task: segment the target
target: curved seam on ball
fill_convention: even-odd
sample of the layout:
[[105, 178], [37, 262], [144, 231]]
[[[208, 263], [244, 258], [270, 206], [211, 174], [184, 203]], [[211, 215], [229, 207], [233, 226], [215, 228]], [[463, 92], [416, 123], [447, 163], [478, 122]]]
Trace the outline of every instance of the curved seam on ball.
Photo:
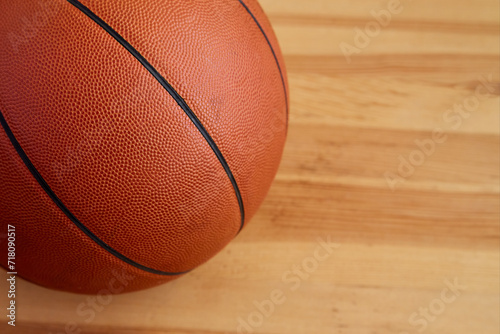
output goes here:
[[5, 119], [1, 111], [0, 112], [0, 123], [8, 137], [14, 148], [32, 175], [42, 188], [52, 200], [67, 217], [82, 231], [91, 239], [101, 247], [119, 259], [130, 265], [147, 272], [160, 275], [169, 276], [173, 276], [185, 274], [191, 271], [191, 270], [176, 273], [166, 272], [150, 268], [140, 264], [125, 256], [117, 251], [100, 239], [74, 216], [73, 214], [63, 203], [57, 196], [33, 164], [21, 146]]
[[77, 0], [66, 0], [73, 5], [97, 24], [110, 35], [140, 62], [171, 96], [192, 122], [204, 138], [215, 154], [225, 171], [233, 187], [239, 206], [241, 219], [238, 233], [243, 229], [245, 221], [245, 212], [241, 193], [235, 178], [229, 166], [222, 153], [215, 142], [196, 115], [181, 96], [163, 76], [127, 41], [117, 32], [104, 21], [89, 9]]
[[288, 95], [285, 82], [284, 76], [278, 58], [274, 49], [268, 37], [263, 28], [255, 16], [249, 8], [242, 0], [238, 0], [239, 2], [246, 10], [250, 15], [255, 22], [262, 34], [266, 40], [270, 48], [277, 65], [280, 75], [284, 91], [285, 97], [286, 109], [287, 129], [288, 127], [289, 106], [288, 99]]

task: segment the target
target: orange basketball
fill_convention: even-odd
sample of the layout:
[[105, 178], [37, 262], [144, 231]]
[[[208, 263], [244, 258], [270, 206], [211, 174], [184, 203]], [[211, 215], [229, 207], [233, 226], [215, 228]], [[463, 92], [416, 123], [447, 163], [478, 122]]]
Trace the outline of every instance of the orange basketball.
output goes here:
[[[0, 240], [2, 266], [28, 280], [46, 287], [80, 293], [127, 292], [159, 285], [192, 270], [216, 254], [234, 238], [255, 213], [266, 195], [278, 168], [286, 137], [288, 106], [287, 80], [283, 58], [270, 24], [256, 0], [181, 1], [151, 0], [132, 1], [78, 0], [41, 0], [37, 1], [1, 1], [0, 8]], [[15, 247], [15, 266], [11, 269], [6, 252], [8, 244]], [[15, 229], [15, 240], [5, 237], [10, 229]]]

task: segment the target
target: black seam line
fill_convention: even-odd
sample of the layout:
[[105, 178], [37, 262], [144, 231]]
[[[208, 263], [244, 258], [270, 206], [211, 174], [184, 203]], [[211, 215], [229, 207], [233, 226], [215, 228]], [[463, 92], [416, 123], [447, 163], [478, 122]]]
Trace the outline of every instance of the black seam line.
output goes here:
[[238, 0], [242, 6], [243, 6], [253, 19], [265, 38], [270, 48], [279, 70], [280, 75], [284, 91], [285, 96], [287, 120], [287, 126], [288, 124], [288, 116], [289, 112], [288, 97], [285, 81], [284, 77], [278, 58], [272, 45], [267, 35], [259, 22], [247, 5], [241, 0]]
[[242, 197], [238, 186], [234, 176], [228, 164], [217, 145], [196, 115], [181, 96], [159, 72], [128, 42], [104, 21], [77, 0], [66, 0], [85, 14], [107, 32], [139, 61], [154, 77], [164, 88], [168, 92], [194, 124], [205, 139], [217, 157], [229, 178], [234, 190], [239, 206], [241, 219], [239, 231], [241, 231], [245, 222], [245, 214]]
[[12, 132], [1, 111], [0, 112], [0, 122], [4, 130], [18, 154], [28, 169], [36, 180], [47, 194], [65, 215], [82, 231], [91, 239], [101, 247], [119, 259], [139, 269], [155, 274], [169, 276], [181, 275], [187, 273], [192, 270], [183, 272], [173, 273], [161, 271], [144, 266], [128, 258], [111, 247], [101, 240], [76, 218], [62, 202], [53, 191], [38, 171], [29, 158]]

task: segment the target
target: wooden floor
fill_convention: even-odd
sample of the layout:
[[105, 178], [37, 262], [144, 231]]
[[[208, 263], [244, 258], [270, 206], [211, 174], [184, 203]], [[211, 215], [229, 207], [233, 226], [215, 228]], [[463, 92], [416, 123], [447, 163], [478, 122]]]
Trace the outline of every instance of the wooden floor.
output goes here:
[[[252, 333], [279, 334], [498, 334], [500, 330], [500, 248], [499, 53], [499, 2], [495, 0], [401, 0], [401, 7], [388, 7], [394, 1], [344, 0], [264, 0], [260, 2], [271, 18], [285, 54], [291, 87], [291, 109], [289, 137], [281, 168], [267, 199], [247, 229], [213, 260], [175, 282], [150, 290], [117, 296], [90, 319], [76, 311], [89, 297], [51, 291], [23, 281], [18, 282], [18, 327], [6, 328], [4, 314], [0, 330], [6, 333], [115, 333], [125, 334], [160, 333], [192, 334]], [[391, 8], [394, 12], [378, 30], [371, 12]], [[0, 300], [6, 300], [7, 282], [0, 282]], [[368, 23], [370, 37], [360, 36]]]

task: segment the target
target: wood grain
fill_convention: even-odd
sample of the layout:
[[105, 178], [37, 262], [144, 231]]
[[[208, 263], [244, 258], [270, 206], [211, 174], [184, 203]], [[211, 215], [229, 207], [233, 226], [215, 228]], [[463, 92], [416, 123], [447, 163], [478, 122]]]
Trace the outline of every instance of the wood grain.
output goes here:
[[[291, 109], [289, 138], [280, 171], [264, 205], [245, 231], [218, 256], [197, 270], [174, 282], [155, 289], [115, 297], [90, 321], [76, 310], [89, 297], [51, 291], [23, 281], [18, 282], [18, 326], [14, 329], [6, 326], [3, 319], [0, 329], [5, 333], [65, 333], [73, 321], [81, 333], [161, 334], [237, 333], [239, 319], [254, 317], [253, 333], [272, 334], [383, 334], [387, 333], [498, 334], [500, 330], [500, 182], [499, 173], [500, 81], [499, 3], [495, 0], [436, 0], [402, 1], [403, 10], [348, 62], [338, 45], [354, 42], [356, 27], [363, 29], [374, 18], [369, 13], [387, 8], [389, 1], [307, 0], [260, 0], [275, 27], [286, 58], [291, 88]], [[401, 157], [406, 160], [419, 155], [416, 141], [429, 140], [439, 128], [445, 137], [418, 166], [391, 189], [386, 177], [388, 172], [397, 175]], [[448, 121], [454, 106], [472, 101], [481, 82], [488, 81], [488, 96], [481, 97], [466, 117]], [[274, 305], [274, 311], [260, 323], [255, 304], [269, 299], [276, 290], [281, 291], [285, 302]], [[315, 268], [313, 258], [323, 239], [338, 245]], [[462, 286], [451, 303], [442, 303], [442, 291], [455, 279]], [[312, 271], [298, 281], [290, 281], [293, 267], [306, 265]], [[6, 300], [7, 283], [0, 283], [0, 300]], [[429, 308], [429, 319], [419, 315], [423, 308]]]

